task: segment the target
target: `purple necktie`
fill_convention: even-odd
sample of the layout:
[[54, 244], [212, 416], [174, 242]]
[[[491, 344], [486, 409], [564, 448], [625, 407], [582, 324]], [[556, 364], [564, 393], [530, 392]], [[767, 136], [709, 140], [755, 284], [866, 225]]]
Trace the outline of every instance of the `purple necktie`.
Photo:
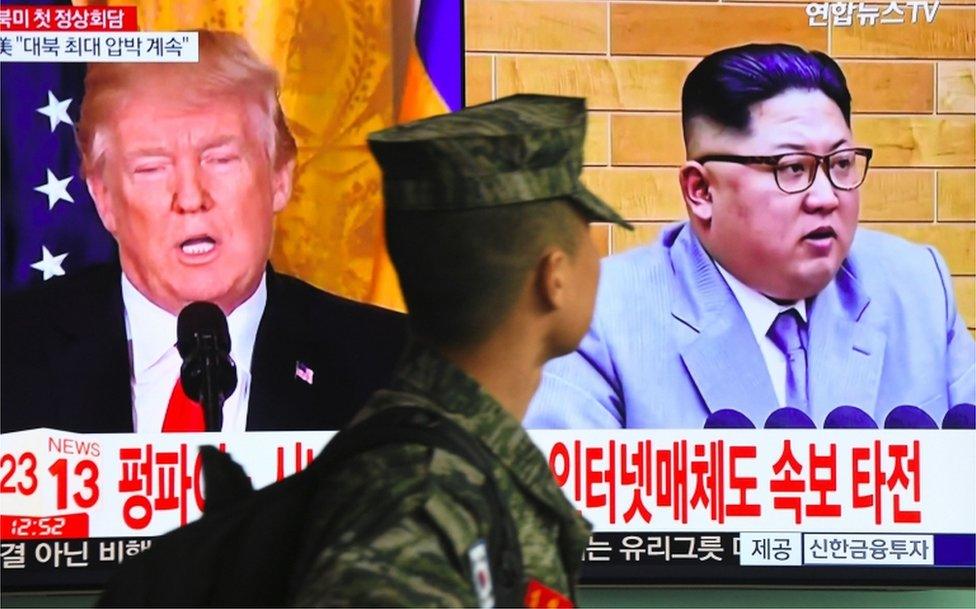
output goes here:
[[798, 310], [792, 308], [779, 314], [768, 331], [767, 336], [785, 355], [787, 368], [786, 381], [786, 406], [807, 411], [807, 359], [804, 322], [800, 319]]

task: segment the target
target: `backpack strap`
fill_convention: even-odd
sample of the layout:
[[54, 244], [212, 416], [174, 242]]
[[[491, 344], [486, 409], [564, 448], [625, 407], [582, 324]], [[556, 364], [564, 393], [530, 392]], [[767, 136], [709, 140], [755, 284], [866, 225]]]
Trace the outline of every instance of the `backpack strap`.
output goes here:
[[[483, 443], [469, 432], [435, 410], [418, 406], [398, 406], [388, 408], [337, 434], [306, 471], [309, 475], [333, 473], [340, 463], [351, 457], [387, 445], [406, 445], [413, 444], [443, 449], [462, 458], [480, 471], [485, 479], [484, 489], [490, 516], [488, 550], [496, 606], [521, 606], [524, 602], [524, 566], [516, 527], [505, 499], [500, 493], [493, 466], [495, 460]], [[314, 562], [315, 555], [322, 546], [318, 544], [308, 544], [303, 552], [306, 560], [299, 560], [297, 564], [306, 568]], [[307, 571], [296, 572], [291, 590], [296, 591]], [[410, 395], [411, 400], [421, 401], [421, 397]]]

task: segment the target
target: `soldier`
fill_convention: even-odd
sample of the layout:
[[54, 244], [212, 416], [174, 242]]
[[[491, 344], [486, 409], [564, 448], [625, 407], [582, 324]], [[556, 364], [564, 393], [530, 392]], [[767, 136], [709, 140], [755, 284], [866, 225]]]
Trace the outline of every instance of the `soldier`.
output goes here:
[[[519, 423], [540, 380], [543, 363], [576, 348], [590, 321], [599, 271], [598, 255], [587, 231], [590, 220], [629, 224], [579, 182], [586, 115], [583, 99], [532, 95], [520, 95], [371, 134], [369, 144], [384, 173], [387, 245], [401, 283], [415, 340], [401, 360], [392, 389], [375, 394], [352, 424], [404, 405], [420, 406], [458, 425], [470, 442], [486, 450], [493, 476], [484, 476], [471, 462], [448, 450], [407, 443], [389, 444], [353, 456], [326, 478], [310, 508], [315, 520], [307, 538], [329, 540], [314, 547], [314, 559], [294, 601], [300, 605], [349, 606], [488, 606], [509, 601], [534, 606], [570, 606], [580, 559], [590, 529], [553, 481], [546, 460]], [[514, 601], [494, 593], [506, 585], [489, 569], [486, 543], [500, 515], [491, 513], [483, 486], [492, 477], [517, 532], [524, 573]]]

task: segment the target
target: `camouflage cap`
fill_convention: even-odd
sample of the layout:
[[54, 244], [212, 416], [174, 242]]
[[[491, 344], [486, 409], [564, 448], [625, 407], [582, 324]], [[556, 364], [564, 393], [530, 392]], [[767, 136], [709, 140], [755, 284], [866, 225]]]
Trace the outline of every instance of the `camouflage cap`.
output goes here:
[[586, 126], [585, 100], [581, 98], [520, 94], [455, 112], [409, 123], [369, 134], [368, 145], [383, 171], [384, 193], [388, 209], [400, 211], [455, 211], [564, 198], [570, 201], [590, 220], [611, 222], [632, 228], [619, 214], [586, 188], [579, 180], [583, 162], [583, 143]]

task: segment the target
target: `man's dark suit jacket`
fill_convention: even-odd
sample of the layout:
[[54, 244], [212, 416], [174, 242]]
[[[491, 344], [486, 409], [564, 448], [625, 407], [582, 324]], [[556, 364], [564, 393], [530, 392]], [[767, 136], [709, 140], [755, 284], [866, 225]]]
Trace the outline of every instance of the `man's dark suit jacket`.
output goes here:
[[[119, 266], [98, 267], [3, 299], [0, 309], [2, 328], [0, 343], [0, 430], [7, 432], [38, 427], [47, 427], [77, 432], [133, 432], [129, 354], [124, 322]], [[406, 318], [401, 314], [334, 296], [292, 277], [275, 273], [269, 266], [267, 274], [267, 303], [257, 333], [252, 359], [247, 430], [328, 430], [341, 428], [375, 390], [386, 384], [406, 339]], [[298, 361], [315, 371], [311, 385], [295, 375]]]

